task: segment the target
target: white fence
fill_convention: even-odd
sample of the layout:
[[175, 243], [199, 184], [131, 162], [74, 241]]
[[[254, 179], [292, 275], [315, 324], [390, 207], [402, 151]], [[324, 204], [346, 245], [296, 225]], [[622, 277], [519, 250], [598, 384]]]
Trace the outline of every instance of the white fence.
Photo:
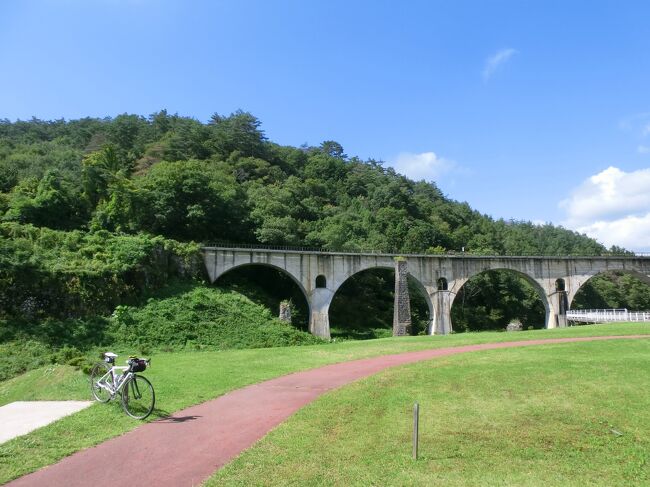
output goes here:
[[629, 311], [626, 309], [596, 309], [592, 310], [568, 310], [567, 315], [568, 321], [593, 323], [616, 322], [650, 322], [650, 311]]

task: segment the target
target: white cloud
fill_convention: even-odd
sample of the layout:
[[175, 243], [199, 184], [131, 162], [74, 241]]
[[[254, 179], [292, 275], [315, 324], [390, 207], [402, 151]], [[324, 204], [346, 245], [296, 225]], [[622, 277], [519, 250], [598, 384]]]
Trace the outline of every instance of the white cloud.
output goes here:
[[650, 153], [650, 147], [640, 144], [637, 148], [637, 152], [641, 154], [645, 154]]
[[442, 176], [458, 169], [457, 164], [451, 160], [439, 157], [433, 152], [425, 152], [417, 154], [405, 152], [399, 154], [392, 165], [397, 172], [406, 176], [414, 180], [421, 180], [434, 181]]
[[567, 217], [563, 225], [595, 238], [608, 246], [617, 245], [635, 250], [650, 249], [650, 169], [643, 169], [627, 173], [615, 167], [610, 167], [589, 178], [573, 191], [570, 197], [560, 203], [560, 207], [566, 211]]
[[506, 63], [512, 56], [518, 52], [518, 51], [512, 48], [506, 48], [500, 50], [491, 56], [486, 59], [484, 68], [482, 73], [483, 79], [486, 82], [492, 77], [498, 68]]
[[589, 225], [575, 228], [576, 231], [586, 234], [594, 238], [608, 247], [615, 245], [639, 252], [646, 252], [650, 251], [650, 212], [644, 215], [638, 216], [629, 216], [611, 221], [597, 221]]

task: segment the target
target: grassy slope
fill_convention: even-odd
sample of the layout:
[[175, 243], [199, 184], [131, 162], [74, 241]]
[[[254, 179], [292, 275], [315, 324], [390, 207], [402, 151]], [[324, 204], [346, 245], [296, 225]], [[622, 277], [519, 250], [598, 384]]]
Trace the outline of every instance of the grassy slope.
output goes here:
[[[341, 485], [448, 486], [483, 485], [506, 485], [621, 486], [650, 485], [650, 340], [552, 345], [503, 351], [487, 351], [394, 368], [329, 394], [303, 409], [208, 481], [209, 486]], [[419, 461], [411, 460], [412, 407], [418, 401], [421, 409]]]
[[237, 292], [193, 282], [177, 282], [155, 292], [142, 306], [117, 306], [112, 319], [98, 317], [93, 319], [80, 320], [32, 322], [28, 324], [0, 322], [0, 343], [6, 337], [6, 341], [0, 344], [0, 381], [50, 363], [71, 364], [85, 364], [90, 356], [93, 361], [97, 354], [92, 350], [103, 343], [102, 349], [120, 347], [128, 349], [130, 353], [150, 354], [152, 350], [165, 350], [234, 349], [278, 347], [293, 345], [323, 343], [320, 339], [280, 321], [268, 309]]
[[[460, 334], [441, 337], [412, 337], [270, 349], [161, 353], [154, 356], [153, 367], [145, 372], [156, 388], [158, 410], [153, 419], [218, 396], [237, 388], [294, 371], [352, 359], [426, 348], [436, 348], [474, 343], [558, 337], [650, 333], [650, 327], [642, 324], [617, 324], [554, 330], [529, 331], [515, 334], [497, 333]], [[95, 406], [0, 446], [0, 483], [54, 462], [67, 455], [123, 433], [138, 426], [139, 422], [127, 418], [116, 403]], [[50, 367], [39, 369], [0, 384], [0, 405], [17, 400], [60, 399], [89, 399], [87, 380], [83, 373], [64, 367]]]

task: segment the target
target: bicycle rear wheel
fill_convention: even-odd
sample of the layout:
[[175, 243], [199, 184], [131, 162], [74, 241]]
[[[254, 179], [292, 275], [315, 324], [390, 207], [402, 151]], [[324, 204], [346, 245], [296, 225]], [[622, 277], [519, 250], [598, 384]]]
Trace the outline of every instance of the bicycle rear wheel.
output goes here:
[[145, 377], [138, 375], [133, 375], [124, 386], [122, 390], [122, 405], [125, 412], [130, 416], [136, 419], [144, 419], [150, 415], [153, 410], [155, 402], [155, 395], [153, 387], [149, 381]]
[[104, 362], [95, 363], [90, 375], [90, 386], [93, 397], [98, 401], [104, 403], [108, 402], [113, 396], [111, 392], [101, 385], [102, 384], [112, 389], [114, 385], [113, 382], [113, 377], [111, 373], [102, 380], [102, 379], [110, 369], [110, 366]]

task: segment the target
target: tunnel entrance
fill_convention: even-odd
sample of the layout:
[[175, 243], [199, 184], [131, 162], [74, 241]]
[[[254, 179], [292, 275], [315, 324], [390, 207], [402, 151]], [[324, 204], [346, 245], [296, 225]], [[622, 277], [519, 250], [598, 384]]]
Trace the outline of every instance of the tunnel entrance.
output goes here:
[[[392, 336], [394, 301], [395, 273], [393, 269], [385, 268], [375, 268], [360, 272], [350, 277], [339, 287], [334, 296], [329, 308], [330, 333], [332, 338], [343, 339], [368, 339], [388, 337]], [[409, 276], [408, 280], [411, 314], [411, 335], [427, 334], [430, 321], [430, 310], [426, 299], [423, 295], [424, 289], [413, 277]]]
[[507, 270], [489, 270], [476, 275], [467, 281], [460, 290], [452, 304], [451, 313], [453, 330], [457, 332], [499, 330], [504, 330], [509, 323], [519, 321], [524, 329], [540, 329], [545, 327], [546, 311], [544, 303], [540, 297], [539, 291], [520, 273]]
[[220, 277], [215, 284], [223, 289], [235, 291], [247, 297], [253, 301], [266, 307], [272, 312], [273, 316], [279, 316], [280, 302], [289, 300], [291, 309], [291, 324], [300, 330], [308, 331], [309, 306], [306, 298], [300, 286], [284, 271], [277, 268], [261, 264], [251, 264], [234, 268]]

